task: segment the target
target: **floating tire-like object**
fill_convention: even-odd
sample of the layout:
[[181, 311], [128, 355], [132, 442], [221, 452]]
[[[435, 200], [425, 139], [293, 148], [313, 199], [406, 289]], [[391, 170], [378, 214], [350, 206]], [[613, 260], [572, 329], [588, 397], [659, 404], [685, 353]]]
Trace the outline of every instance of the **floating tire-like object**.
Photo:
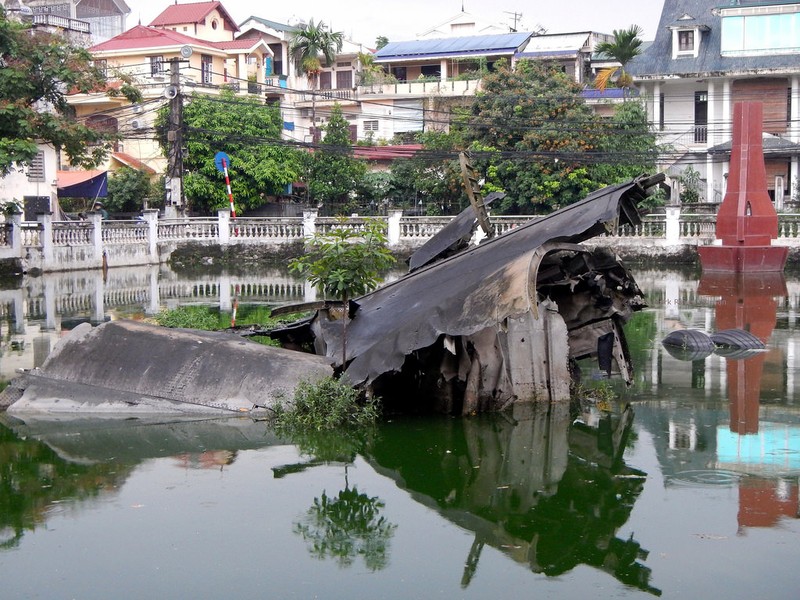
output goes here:
[[757, 337], [748, 331], [740, 329], [730, 329], [717, 332], [710, 336], [716, 347], [715, 353], [726, 358], [736, 360], [749, 358], [759, 353], [765, 349], [765, 344]]
[[710, 337], [714, 344], [719, 348], [728, 348], [746, 350], [759, 350], [765, 348], [765, 344], [757, 337], [753, 334], [743, 329], [729, 329], [713, 333]]
[[690, 329], [672, 331], [662, 340], [662, 344], [671, 356], [677, 359], [686, 361], [703, 360], [715, 350], [715, 346], [710, 336], [703, 331]]

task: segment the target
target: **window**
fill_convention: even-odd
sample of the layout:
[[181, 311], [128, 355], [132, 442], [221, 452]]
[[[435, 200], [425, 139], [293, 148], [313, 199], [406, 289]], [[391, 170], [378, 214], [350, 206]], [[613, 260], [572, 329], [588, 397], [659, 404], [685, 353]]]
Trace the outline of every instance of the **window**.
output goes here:
[[204, 54], [201, 57], [201, 82], [204, 84], [212, 84], [212, 56]]
[[150, 65], [150, 75], [154, 77], [157, 76], [163, 75], [165, 71], [164, 67], [164, 63], [163, 56], [159, 55], [155, 56], [149, 56], [148, 58]]
[[363, 123], [363, 127], [365, 132], [377, 132], [379, 128], [379, 120], [365, 120]]
[[107, 59], [99, 59], [94, 61], [94, 66], [99, 69], [104, 77], [107, 77], [108, 72], [107, 69]]
[[332, 89], [332, 75], [330, 71], [323, 71], [319, 76], [319, 81], [320, 89], [327, 90]]
[[421, 73], [423, 77], [437, 77], [437, 78], [441, 77], [441, 65], [421, 65]]
[[708, 94], [704, 91], [695, 92], [694, 123], [694, 143], [706, 143], [708, 138]]
[[337, 89], [349, 89], [353, 87], [352, 82], [353, 82], [352, 71], [346, 70], [348, 71], [336, 71], [336, 85]]
[[44, 153], [43, 151], [39, 151], [29, 165], [27, 175], [28, 181], [33, 182], [44, 182], [46, 179]]
[[658, 114], [659, 122], [659, 130], [663, 131], [665, 127], [665, 97], [664, 93], [660, 93], [659, 98], [659, 116]]
[[679, 52], [694, 52], [694, 31], [678, 31], [678, 38]]
[[[756, 7], [743, 7], [735, 9], [721, 9], [721, 55], [750, 55], [800, 52], [800, 7], [787, 6], [759, 7], [756, 15]], [[768, 14], [779, 10], [782, 14]]]

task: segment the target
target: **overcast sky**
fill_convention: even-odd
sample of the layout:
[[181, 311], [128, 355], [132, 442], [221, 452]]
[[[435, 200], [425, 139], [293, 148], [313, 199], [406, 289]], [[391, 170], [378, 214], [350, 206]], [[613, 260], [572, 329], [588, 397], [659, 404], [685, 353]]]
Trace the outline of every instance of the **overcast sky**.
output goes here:
[[[322, 20], [337, 31], [343, 31], [355, 41], [372, 47], [377, 36], [382, 35], [393, 41], [412, 40], [416, 34], [430, 29], [461, 12], [462, 0], [404, 0], [381, 3], [362, 0], [303, 0], [296, 2], [262, 3], [251, 0], [223, 0], [223, 4], [237, 24], [253, 15], [279, 22], [286, 23], [293, 17], [307, 21], [312, 18], [316, 21]], [[653, 39], [663, 3], [653, 0], [549, 0], [463, 0], [464, 10], [476, 16], [493, 22], [513, 24], [516, 12], [519, 31], [530, 31], [541, 25], [550, 33], [562, 33], [578, 31], [593, 31], [610, 33], [615, 29], [625, 29], [634, 23], [644, 29], [643, 39]], [[146, 26], [174, 0], [125, 0], [132, 11], [128, 19], [129, 28], [140, 21]]]

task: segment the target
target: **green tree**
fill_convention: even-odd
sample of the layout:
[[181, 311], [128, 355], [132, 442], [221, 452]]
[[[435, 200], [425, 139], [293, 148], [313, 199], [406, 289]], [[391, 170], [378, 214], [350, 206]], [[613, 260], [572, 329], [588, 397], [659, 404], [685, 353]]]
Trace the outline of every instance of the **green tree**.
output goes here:
[[328, 65], [334, 64], [336, 55], [343, 47], [344, 36], [342, 32], [331, 32], [323, 21], [316, 23], [311, 18], [308, 24], [304, 24], [291, 35], [289, 48], [295, 63], [297, 74], [305, 74], [315, 89], [318, 87], [319, 77], [322, 67], [320, 56], [324, 57]]
[[596, 150], [601, 134], [600, 120], [583, 101], [580, 85], [563, 73], [558, 65], [541, 61], [521, 60], [512, 69], [507, 61], [498, 61], [493, 72], [483, 78], [483, 91], [475, 97], [470, 112], [455, 120], [455, 127], [460, 128], [471, 150], [484, 161], [476, 160], [476, 165], [486, 176], [490, 189], [507, 192], [501, 208], [506, 212], [527, 213], [545, 212], [580, 199], [599, 186], [590, 173], [591, 152]]
[[[107, 156], [115, 134], [92, 129], [75, 119], [66, 97], [71, 93], [87, 93], [106, 89], [106, 80], [102, 72], [93, 66], [91, 56], [85, 49], [74, 45], [63, 36], [37, 29], [8, 18], [5, 9], [0, 6], [0, 176], [7, 174], [14, 163], [27, 164], [37, 156], [39, 143], [50, 144], [65, 154], [73, 165], [89, 168], [101, 163]], [[131, 95], [136, 91], [128, 85], [124, 90]]]
[[[230, 157], [229, 176], [237, 214], [263, 205], [266, 201], [265, 197], [281, 193], [285, 186], [299, 179], [302, 172], [303, 157], [299, 151], [287, 147], [281, 143], [282, 117], [278, 106], [264, 103], [257, 98], [235, 96], [232, 90], [223, 90], [218, 98], [202, 94], [193, 94], [183, 111], [186, 153], [184, 157], [184, 189], [190, 204], [195, 211], [206, 212], [227, 207], [229, 203], [223, 174], [217, 170], [214, 159], [217, 152], [223, 151]], [[160, 143], [163, 151], [167, 152], [166, 125], [168, 113], [165, 108], [159, 116]]]
[[614, 30], [613, 34], [614, 40], [598, 44], [595, 49], [596, 52], [604, 54], [620, 63], [620, 68], [613, 67], [599, 71], [595, 83], [597, 89], [604, 90], [613, 75], [619, 70], [619, 76], [616, 84], [623, 89], [628, 89], [632, 84], [632, 77], [624, 70], [627, 63], [641, 53], [642, 41], [640, 37], [643, 31], [638, 25], [631, 25], [627, 30]]
[[388, 45], [389, 41], [388, 37], [381, 35], [380, 35], [376, 37], [375, 41], [376, 49], [379, 50], [383, 48], [387, 45]]
[[592, 177], [602, 185], [608, 185], [624, 181], [646, 173], [653, 173], [656, 169], [656, 163], [660, 150], [655, 132], [649, 122], [646, 107], [642, 101], [636, 100], [618, 104], [611, 119], [603, 121], [604, 131], [596, 146], [599, 155], [597, 164], [592, 167]]
[[[341, 300], [347, 313], [349, 300], [373, 290], [379, 283], [379, 274], [390, 267], [395, 261], [388, 248], [385, 232], [386, 223], [369, 219], [358, 230], [348, 226], [345, 219], [327, 233], [321, 233], [312, 237], [306, 254], [289, 262], [290, 270], [300, 273], [326, 297]], [[342, 346], [342, 365], [346, 365], [346, 326], [349, 315], [345, 314], [341, 318], [343, 327]]]
[[353, 157], [349, 125], [343, 114], [340, 106], [337, 102], [331, 110], [330, 118], [324, 129], [325, 136], [320, 147], [307, 157], [307, 182], [310, 196], [319, 203], [333, 203], [338, 206], [333, 208], [342, 214], [347, 214], [348, 208], [347, 203], [363, 185], [366, 169], [364, 162]]
[[134, 212], [140, 210], [144, 207], [144, 201], [151, 191], [151, 184], [148, 176], [141, 171], [128, 167], [122, 167], [113, 173], [108, 180], [108, 194], [105, 200], [105, 207], [110, 212]]

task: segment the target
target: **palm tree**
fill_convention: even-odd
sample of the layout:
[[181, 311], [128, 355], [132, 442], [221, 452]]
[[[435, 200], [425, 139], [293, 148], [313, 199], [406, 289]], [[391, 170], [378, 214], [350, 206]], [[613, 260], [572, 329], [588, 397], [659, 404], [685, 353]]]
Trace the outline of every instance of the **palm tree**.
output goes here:
[[331, 65], [335, 60], [336, 54], [342, 50], [343, 42], [343, 32], [331, 32], [323, 21], [316, 23], [311, 19], [308, 24], [303, 25], [292, 34], [290, 42], [290, 50], [295, 62], [296, 70], [298, 75], [305, 74], [316, 90], [322, 68], [320, 55], [324, 57], [327, 64]]
[[[312, 90], [317, 90], [322, 66], [320, 55], [324, 57], [327, 64], [333, 65], [337, 53], [341, 51], [343, 44], [343, 32], [331, 32], [322, 20], [315, 24], [313, 19], [310, 19], [308, 24], [302, 25], [292, 34], [289, 48], [295, 63], [296, 71], [298, 75], [305, 73], [312, 86]], [[315, 93], [312, 97], [312, 133], [316, 127], [316, 96]]]
[[602, 42], [595, 47], [595, 52], [604, 54], [620, 63], [620, 68], [612, 67], [599, 71], [595, 81], [595, 87], [603, 92], [611, 78], [618, 70], [620, 73], [616, 83], [624, 90], [628, 89], [632, 83], [632, 77], [624, 70], [627, 63], [641, 53], [642, 41], [639, 36], [644, 32], [638, 25], [631, 25], [627, 30], [613, 30], [614, 42]]

